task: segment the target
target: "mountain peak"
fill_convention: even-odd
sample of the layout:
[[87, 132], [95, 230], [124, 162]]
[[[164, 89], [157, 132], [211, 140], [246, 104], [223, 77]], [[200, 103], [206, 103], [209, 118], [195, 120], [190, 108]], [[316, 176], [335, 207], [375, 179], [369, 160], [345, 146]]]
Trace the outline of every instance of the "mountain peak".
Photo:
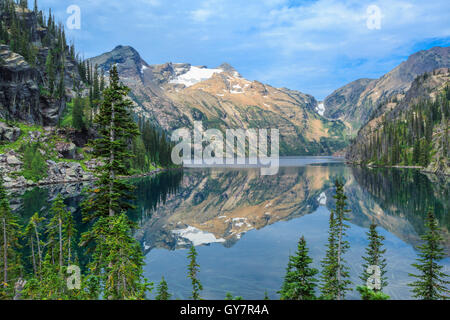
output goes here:
[[139, 54], [136, 49], [132, 48], [134, 47], [128, 46], [119, 45], [115, 47], [111, 52], [122, 53], [132, 53], [134, 55], [139, 55]]
[[108, 72], [114, 64], [117, 64], [120, 74], [127, 76], [133, 76], [141, 73], [143, 69], [148, 68], [148, 64], [143, 60], [137, 50], [130, 46], [117, 45], [112, 51], [108, 52], [96, 57], [89, 59], [93, 65], [97, 65], [106, 72]]
[[227, 63], [223, 63], [217, 68], [223, 70], [225, 72], [232, 74], [237, 77], [241, 77], [241, 76], [234, 67]]

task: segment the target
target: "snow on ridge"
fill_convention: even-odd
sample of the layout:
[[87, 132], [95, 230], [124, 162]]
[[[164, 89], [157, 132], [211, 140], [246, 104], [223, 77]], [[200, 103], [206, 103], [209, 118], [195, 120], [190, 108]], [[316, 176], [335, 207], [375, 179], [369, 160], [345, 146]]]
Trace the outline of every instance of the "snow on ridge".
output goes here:
[[194, 246], [197, 246], [205, 244], [216, 243], [222, 243], [226, 241], [225, 239], [218, 239], [211, 233], [205, 232], [201, 230], [191, 226], [186, 227], [188, 228], [176, 230], [172, 230], [172, 234], [173, 233], [179, 236], [192, 242]]
[[193, 86], [197, 83], [210, 79], [215, 73], [221, 73], [224, 71], [221, 69], [213, 69], [203, 68], [191, 66], [190, 70], [187, 72], [170, 81], [170, 83], [177, 84], [183, 84], [187, 87]]
[[327, 197], [325, 193], [323, 192], [322, 192], [317, 200], [318, 201], [320, 205], [325, 206], [327, 202]]
[[325, 110], [325, 106], [323, 102], [321, 102], [321, 104], [320, 102], [316, 108], [317, 113], [321, 115], [322, 116], [324, 116]]
[[146, 69], [147, 71], [148, 67], [144, 65], [142, 65], [142, 66], [141, 71], [142, 75]]

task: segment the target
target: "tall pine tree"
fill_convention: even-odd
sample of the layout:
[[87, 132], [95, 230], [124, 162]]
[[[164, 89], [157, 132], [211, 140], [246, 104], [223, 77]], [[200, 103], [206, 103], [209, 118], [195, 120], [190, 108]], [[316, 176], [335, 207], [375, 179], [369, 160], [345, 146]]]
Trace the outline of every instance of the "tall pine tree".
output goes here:
[[299, 241], [296, 255], [290, 257], [284, 282], [281, 290], [279, 293], [281, 296], [281, 300], [311, 300], [315, 299], [315, 289], [317, 286], [315, 276], [319, 271], [309, 266], [313, 260], [309, 257], [305, 239], [303, 235]]
[[22, 267], [20, 251], [21, 247], [19, 241], [21, 234], [19, 222], [18, 218], [11, 210], [9, 202], [9, 198], [3, 185], [3, 178], [0, 174], [0, 250], [0, 268], [1, 272], [0, 287], [0, 298], [12, 298], [14, 295], [14, 285], [21, 276], [22, 274]]
[[336, 209], [331, 211], [330, 219], [329, 236], [326, 256], [322, 263], [323, 270], [322, 275], [322, 284], [321, 288], [323, 298], [333, 300], [344, 300], [346, 292], [351, 290], [349, 287], [350, 284], [348, 267], [344, 258], [345, 253], [349, 250], [349, 244], [346, 238], [346, 231], [349, 227], [345, 222], [349, 220], [345, 215], [351, 211], [346, 209], [346, 202], [347, 198], [344, 191], [344, 184], [338, 180], [335, 181], [336, 192], [334, 199], [336, 199]]
[[203, 289], [203, 287], [198, 278], [199, 268], [200, 267], [197, 262], [197, 257], [198, 255], [195, 246], [191, 246], [191, 248], [188, 255], [189, 262], [188, 269], [188, 276], [191, 281], [192, 285], [192, 294], [191, 298], [194, 300], [200, 300], [200, 293]]
[[360, 277], [363, 283], [363, 286], [366, 286], [368, 279], [373, 275], [367, 272], [367, 271], [370, 266], [377, 266], [380, 270], [380, 279], [379, 288], [372, 289], [376, 292], [381, 291], [388, 285], [386, 274], [386, 267], [387, 265], [386, 260], [383, 255], [384, 255], [387, 249], [383, 249], [383, 242], [385, 238], [378, 233], [376, 223], [371, 223], [369, 231], [367, 234], [369, 240], [369, 244], [366, 250], [366, 255], [362, 259], [366, 262], [362, 265], [363, 269], [363, 273]]
[[162, 279], [158, 286], [157, 291], [157, 296], [154, 298], [157, 300], [170, 300], [171, 296], [168, 291], [168, 285], [163, 276]]
[[98, 179], [95, 183], [90, 195], [83, 205], [84, 220], [93, 222], [92, 228], [82, 236], [82, 244], [90, 247], [93, 251], [93, 259], [89, 266], [91, 272], [100, 281], [106, 299], [145, 299], [145, 293], [150, 285], [143, 277], [143, 257], [141, 248], [132, 235], [132, 231], [135, 225], [126, 215], [127, 211], [134, 207], [129, 203], [133, 186], [119, 177], [129, 175], [127, 164], [132, 156], [128, 148], [128, 144], [139, 132], [130, 115], [131, 102], [127, 97], [129, 88], [120, 83], [117, 67], [113, 66], [110, 72], [110, 86], [104, 90], [104, 99], [95, 120], [98, 130], [99, 138], [91, 142], [94, 156], [103, 163], [95, 169], [95, 174]]
[[449, 299], [450, 292], [448, 288], [450, 282], [446, 273], [442, 272], [443, 266], [439, 265], [439, 261], [445, 257], [444, 250], [440, 243], [443, 239], [437, 221], [432, 210], [429, 210], [426, 223], [427, 231], [422, 237], [423, 245], [419, 246], [420, 253], [416, 263], [412, 265], [419, 271], [418, 275], [412, 274], [409, 275], [418, 279], [409, 285], [412, 287], [413, 296], [416, 298], [426, 300], [432, 300]]

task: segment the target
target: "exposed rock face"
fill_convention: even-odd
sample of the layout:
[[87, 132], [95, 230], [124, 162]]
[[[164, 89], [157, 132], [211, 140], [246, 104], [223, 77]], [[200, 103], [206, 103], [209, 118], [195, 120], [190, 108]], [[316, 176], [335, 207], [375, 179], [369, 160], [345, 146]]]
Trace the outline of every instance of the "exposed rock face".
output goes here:
[[77, 155], [77, 149], [75, 144], [71, 142], [57, 142], [55, 145], [56, 149], [60, 155], [61, 154], [65, 159], [76, 159]]
[[335, 91], [329, 96], [325, 99], [324, 103], [326, 107], [325, 110], [325, 116], [337, 119], [342, 117], [351, 116], [351, 113], [356, 111], [355, 109], [351, 110], [354, 106], [358, 104], [358, 101], [361, 95], [369, 86], [372, 86], [378, 81], [374, 79], [360, 79], [355, 81], [354, 81]]
[[0, 142], [5, 141], [10, 143], [15, 141], [19, 138], [21, 134], [21, 130], [19, 128], [10, 126], [2, 122], [0, 122]]
[[117, 63], [120, 76], [124, 83], [131, 88], [130, 96], [136, 104], [135, 112], [147, 118], [170, 134], [173, 130], [183, 127], [192, 127], [194, 121], [202, 121], [205, 128], [214, 128], [222, 130], [230, 128], [275, 128], [280, 130], [280, 145], [282, 155], [330, 154], [345, 146], [343, 134], [344, 126], [340, 121], [330, 121], [314, 112], [318, 102], [312, 96], [284, 88], [275, 88], [257, 81], [245, 80], [230, 64], [224, 64], [214, 69], [209, 69], [203, 66], [196, 67], [188, 64], [178, 64], [168, 63], [161, 65], [148, 65], [133, 48], [120, 46], [112, 51], [91, 59], [91, 63], [106, 71], [115, 63]]
[[104, 54], [98, 57], [98, 62], [94, 59], [96, 65], [99, 61], [103, 62], [98, 66], [105, 72], [109, 72], [109, 71], [115, 63], [118, 65], [118, 70], [122, 77], [127, 78], [135, 77], [137, 75], [142, 75], [144, 69], [149, 67], [147, 63], [143, 61], [138, 53], [134, 48], [127, 46], [118, 46], [112, 51]]
[[325, 115], [337, 119], [341, 119], [350, 125], [354, 133], [371, 118], [372, 112], [382, 104], [395, 97], [401, 99], [408, 90], [416, 77], [426, 72], [430, 72], [439, 68], [450, 68], [450, 47], [435, 47], [428, 50], [420, 51], [412, 55], [404, 62], [390, 72], [377, 80], [361, 79], [351, 83], [336, 91], [325, 99], [325, 103], [326, 111]]
[[38, 72], [27, 63], [23, 57], [9, 50], [9, 47], [5, 45], [0, 45], [0, 116], [3, 118], [16, 119], [31, 122], [42, 122], [43, 118], [40, 107], [40, 96], [38, 84]]
[[[66, 105], [66, 98], [58, 99], [48, 96], [42, 89], [48, 86], [48, 76], [45, 71], [45, 63], [50, 51], [43, 43], [44, 37], [51, 47], [56, 44], [55, 36], [44, 26], [40, 25], [35, 12], [15, 6], [15, 14], [20, 21], [22, 26], [29, 34], [36, 54], [36, 58], [31, 65], [20, 55], [12, 51], [8, 45], [0, 45], [0, 118], [9, 119], [47, 126], [48, 125], [56, 125]], [[72, 90], [74, 81], [81, 82], [76, 62], [66, 46], [64, 60], [64, 72], [63, 79], [66, 89], [66, 97], [74, 96]], [[0, 19], [5, 22], [11, 19], [9, 11], [4, 11], [0, 6]]]
[[23, 168], [23, 164], [18, 154], [12, 151], [4, 155], [0, 155], [0, 170], [4, 175], [4, 187], [9, 188], [18, 189], [37, 185], [41, 185], [65, 183], [85, 181], [89, 181], [94, 179], [93, 173], [84, 171], [80, 164], [75, 162], [59, 162], [57, 163], [51, 160], [47, 160], [48, 171], [47, 172], [47, 177], [37, 182], [26, 180], [23, 176], [17, 175]]
[[48, 159], [47, 163], [48, 167], [48, 177], [39, 182], [42, 184], [47, 184], [62, 183], [78, 181], [87, 181], [93, 179], [93, 175], [89, 172], [85, 172], [79, 163], [73, 162], [63, 162], [57, 163]]

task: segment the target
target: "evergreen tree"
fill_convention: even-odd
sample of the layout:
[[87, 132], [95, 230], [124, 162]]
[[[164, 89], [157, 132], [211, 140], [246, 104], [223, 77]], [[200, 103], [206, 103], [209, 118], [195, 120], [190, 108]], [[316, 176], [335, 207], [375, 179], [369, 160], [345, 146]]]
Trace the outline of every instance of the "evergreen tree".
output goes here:
[[83, 109], [84, 106], [81, 98], [77, 93], [77, 97], [73, 98], [72, 119], [72, 127], [80, 131], [84, 131], [86, 127], [83, 115], [84, 114]]
[[102, 218], [100, 220], [106, 219], [105, 224], [100, 222], [101, 225], [105, 225], [107, 229], [102, 232], [100, 236], [104, 237], [104, 241], [98, 241], [101, 254], [105, 254], [104, 258], [100, 258], [102, 268], [104, 271], [102, 278], [105, 285], [103, 294], [110, 300], [127, 299], [137, 300], [142, 300], [146, 298], [146, 291], [150, 289], [151, 284], [146, 281], [143, 277], [143, 266], [144, 264], [142, 250], [139, 243], [134, 239], [129, 225], [130, 223], [128, 217], [124, 214], [120, 214], [112, 217]]
[[418, 279], [410, 285], [415, 298], [426, 300], [432, 300], [449, 299], [449, 291], [448, 286], [450, 283], [447, 279], [448, 275], [442, 271], [443, 266], [439, 265], [439, 261], [445, 257], [444, 250], [440, 243], [443, 239], [432, 209], [428, 213], [426, 224], [427, 229], [426, 234], [422, 235], [423, 245], [419, 246], [420, 253], [416, 263], [412, 265], [419, 271], [418, 275], [411, 274], [409, 275]]
[[154, 298], [157, 300], [170, 300], [171, 296], [172, 295], [168, 293], [168, 287], [167, 283], [164, 278], [163, 276], [162, 279], [158, 287], [157, 296]]
[[345, 214], [350, 212], [346, 207], [346, 196], [344, 192], [344, 184], [337, 180], [335, 183], [336, 191], [334, 198], [336, 201], [336, 209], [331, 211], [330, 218], [330, 225], [326, 256], [322, 262], [323, 271], [322, 274], [322, 284], [321, 288], [323, 298], [328, 299], [343, 300], [347, 291], [350, 291], [349, 285], [352, 283], [349, 279], [348, 267], [344, 258], [345, 254], [349, 248], [349, 244], [346, 238], [346, 230], [350, 227], [344, 222], [349, 221]]
[[41, 228], [40, 224], [45, 219], [40, 217], [38, 213], [35, 213], [31, 218], [25, 230], [25, 235], [27, 239], [28, 244], [31, 250], [31, 255], [30, 257], [32, 262], [34, 274], [37, 277], [41, 278], [42, 274], [42, 250], [43, 242], [40, 240], [42, 239], [41, 232]]
[[55, 76], [54, 61], [53, 56], [51, 50], [50, 50], [48, 56], [47, 54], [46, 63], [46, 72], [48, 79], [48, 88], [51, 96], [52, 95], [53, 95], [55, 88]]
[[[90, 196], [83, 204], [84, 221], [93, 221], [92, 229], [82, 235], [82, 245], [91, 247], [93, 254], [92, 261], [89, 266], [94, 281], [100, 281], [106, 299], [143, 299], [150, 285], [143, 277], [143, 256], [139, 243], [132, 237], [132, 231], [135, 225], [125, 214], [128, 210], [134, 208], [129, 202], [133, 188], [128, 182], [120, 179], [120, 175], [128, 175], [128, 170], [126, 164], [132, 156], [128, 149], [128, 144], [138, 133], [137, 127], [132, 120], [129, 111], [132, 104], [126, 97], [130, 89], [120, 83], [116, 65], [110, 71], [110, 86], [104, 91], [104, 99], [98, 114], [95, 119], [98, 130], [99, 138], [91, 142], [94, 156], [104, 164], [96, 168], [95, 174], [98, 179], [95, 183]], [[97, 285], [97, 294], [101, 293]]]
[[199, 268], [200, 267], [197, 262], [196, 260], [198, 255], [195, 246], [191, 246], [191, 248], [188, 255], [188, 258], [190, 262], [188, 266], [188, 277], [191, 281], [192, 285], [192, 294], [191, 299], [196, 300], [200, 300], [200, 293], [203, 289], [203, 287], [198, 278]]
[[28, 0], [20, 0], [19, 3], [20, 7], [23, 8], [28, 8]]
[[376, 291], [366, 286], [358, 286], [356, 290], [360, 293], [362, 300], [389, 300], [390, 298], [389, 296], [380, 291]]
[[349, 227], [345, 222], [349, 220], [346, 216], [346, 213], [352, 212], [346, 209], [346, 202], [347, 198], [344, 192], [344, 185], [340, 181], [336, 181], [335, 185], [336, 189], [336, 194], [333, 199], [336, 199], [335, 224], [336, 222], [337, 250], [337, 275], [336, 277], [338, 285], [337, 296], [337, 300], [344, 299], [346, 291], [351, 291], [348, 287], [351, 283], [348, 279], [349, 275], [348, 268], [345, 263], [346, 263], [343, 256], [349, 248], [349, 242], [345, 240], [346, 236], [346, 231]]
[[132, 208], [128, 200], [133, 198], [130, 194], [133, 188], [129, 183], [120, 179], [121, 175], [125, 176], [129, 174], [126, 164], [133, 157], [128, 148], [129, 143], [139, 132], [129, 113], [132, 103], [127, 97], [129, 88], [120, 83], [116, 65], [111, 69], [110, 76], [110, 85], [104, 92], [104, 99], [99, 113], [96, 117], [94, 122], [98, 127], [99, 138], [91, 141], [91, 145], [94, 149], [93, 156], [102, 161], [103, 165], [96, 168], [95, 174], [98, 179], [93, 190], [93, 196], [86, 202], [84, 207], [85, 211], [90, 214], [89, 219], [97, 217], [115, 216]]
[[225, 301], [238, 301], [243, 300], [243, 297], [239, 296], [233, 296], [233, 294], [229, 293], [227, 293], [226, 296]]
[[377, 230], [377, 226], [374, 222], [370, 226], [369, 232], [367, 233], [369, 244], [366, 250], [366, 256], [362, 257], [365, 262], [363, 265], [363, 272], [360, 278], [362, 280], [363, 286], [367, 286], [367, 280], [373, 275], [366, 272], [370, 266], [376, 266], [380, 268], [380, 279], [379, 288], [372, 289], [376, 292], [380, 292], [388, 285], [387, 281], [386, 272], [386, 260], [383, 255], [384, 255], [387, 249], [383, 249], [383, 245], [384, 237], [379, 234]]
[[20, 252], [21, 247], [19, 241], [21, 234], [19, 222], [18, 218], [11, 210], [9, 202], [9, 198], [3, 185], [3, 178], [0, 174], [0, 250], [0, 268], [1, 272], [0, 287], [0, 299], [6, 298], [6, 299], [14, 297], [14, 284], [22, 276], [22, 268]]
[[69, 239], [66, 233], [66, 226], [68, 221], [71, 220], [71, 213], [67, 209], [61, 194], [59, 194], [53, 202], [52, 206], [50, 210], [51, 217], [48, 227], [48, 249], [50, 250], [52, 263], [58, 263], [60, 270], [66, 264], [67, 258], [66, 253], [64, 249]]
[[315, 290], [317, 281], [314, 277], [318, 272], [318, 270], [310, 267], [312, 260], [309, 256], [305, 238], [301, 237], [299, 241], [296, 255], [290, 257], [285, 278], [284, 283], [280, 292], [281, 300], [311, 300], [315, 299]]
[[325, 258], [321, 262], [322, 267], [321, 278], [321, 284], [320, 289], [322, 293], [322, 298], [328, 300], [336, 299], [335, 298], [337, 295], [337, 280], [336, 276], [337, 262], [336, 246], [335, 215], [334, 210], [332, 210], [330, 214], [329, 223], [329, 230], [327, 247], [326, 254]]

